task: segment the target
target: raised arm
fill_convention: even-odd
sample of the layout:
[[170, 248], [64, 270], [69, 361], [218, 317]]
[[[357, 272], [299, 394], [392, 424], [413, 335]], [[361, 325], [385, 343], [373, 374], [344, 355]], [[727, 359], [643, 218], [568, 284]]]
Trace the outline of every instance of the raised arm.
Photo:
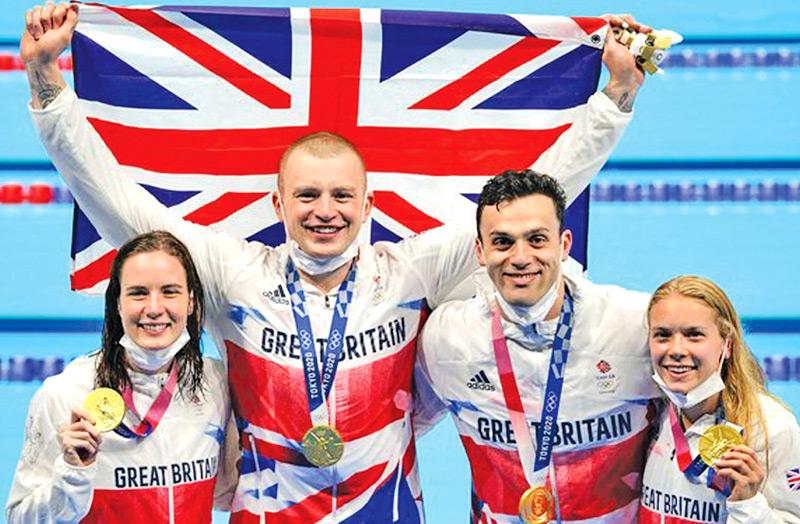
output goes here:
[[[612, 31], [608, 31], [602, 59], [609, 72], [609, 82], [601, 91], [591, 96], [588, 102], [569, 129], [560, 136], [553, 146], [540, 156], [531, 169], [553, 176], [560, 182], [566, 192], [568, 203], [577, 198], [603, 166], [618, 143], [632, 116], [633, 103], [644, 80], [644, 75], [629, 50], [614, 39]], [[640, 24], [629, 16], [603, 15], [612, 27], [626, 24], [638, 31], [649, 32], [650, 28]]]
[[258, 255], [260, 248], [183, 220], [161, 204], [151, 195], [122, 172], [116, 160], [81, 111], [76, 95], [66, 84], [56, 62], [58, 55], [65, 49], [78, 22], [77, 6], [49, 3], [29, 11], [26, 16], [26, 29], [21, 41], [21, 56], [25, 62], [32, 96], [31, 113], [45, 148], [82, 209], [105, 240], [115, 246], [120, 245], [136, 234], [158, 229], [170, 231], [186, 244], [191, 251], [209, 296], [209, 304], [214, 307], [219, 305], [225, 293], [226, 284], [250, 258]]

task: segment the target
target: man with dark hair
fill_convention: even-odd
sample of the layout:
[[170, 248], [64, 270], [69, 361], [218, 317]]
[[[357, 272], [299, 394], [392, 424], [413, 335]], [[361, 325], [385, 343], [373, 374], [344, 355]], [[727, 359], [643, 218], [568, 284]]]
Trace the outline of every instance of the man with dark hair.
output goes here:
[[499, 209], [499, 204], [533, 194], [541, 194], [550, 197], [555, 206], [556, 217], [560, 225], [560, 230], [564, 230], [563, 219], [567, 204], [567, 198], [565, 192], [555, 179], [549, 176], [543, 175], [529, 169], [520, 171], [508, 170], [490, 179], [484, 186], [480, 194], [476, 211], [476, 221], [478, 238], [481, 239], [481, 220], [484, 208], [488, 206], [494, 206]]
[[[590, 522], [634, 522], [637, 514], [644, 455], [648, 441], [649, 399], [659, 396], [651, 380], [644, 314], [649, 295], [590, 283], [568, 258], [572, 240], [571, 232], [563, 227], [564, 192], [553, 178], [527, 170], [506, 172], [488, 181], [479, 198], [475, 252], [479, 264], [485, 267], [492, 285], [479, 285], [479, 294], [470, 300], [446, 303], [433, 312], [424, 329], [419, 354], [422, 384], [431, 388], [453, 415], [471, 466], [473, 481], [473, 522], [546, 522], [550, 520]], [[431, 390], [418, 384], [419, 392]], [[419, 418], [424, 423], [429, 412]]]

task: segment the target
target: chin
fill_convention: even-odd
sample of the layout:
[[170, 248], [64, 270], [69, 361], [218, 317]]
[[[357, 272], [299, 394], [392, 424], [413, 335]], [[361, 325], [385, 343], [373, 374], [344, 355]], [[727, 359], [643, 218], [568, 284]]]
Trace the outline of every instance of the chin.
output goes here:
[[517, 307], [530, 307], [536, 304], [537, 300], [533, 298], [532, 299], [528, 293], [521, 293], [516, 291], [518, 290], [514, 290], [510, 292], [501, 293], [501, 295], [506, 302], [511, 305]]
[[691, 384], [683, 381], [677, 381], [670, 378], [662, 375], [661, 378], [664, 382], [669, 390], [673, 392], [682, 394], [686, 394], [691, 391], [695, 384]]

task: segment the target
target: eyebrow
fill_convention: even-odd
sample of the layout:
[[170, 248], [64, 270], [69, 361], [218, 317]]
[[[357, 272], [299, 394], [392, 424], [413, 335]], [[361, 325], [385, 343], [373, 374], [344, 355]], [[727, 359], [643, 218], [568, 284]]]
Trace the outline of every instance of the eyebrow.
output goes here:
[[[535, 234], [548, 233], [550, 232], [549, 228], [545, 227], [542, 227], [529, 230], [522, 233], [522, 236], [529, 236]], [[505, 231], [501, 230], [494, 230], [489, 232], [490, 236], [504, 236], [513, 237], [514, 235]]]
[[[294, 189], [294, 194], [296, 194], [305, 191], [322, 191], [319, 187], [311, 185], [307, 185], [305, 186], [299, 186]], [[342, 186], [333, 187], [330, 191], [346, 191], [355, 192], [359, 189], [353, 185], [346, 185]]]
[[[124, 288], [125, 292], [126, 291], [141, 289], [147, 289], [147, 286], [141, 285], [131, 285]], [[171, 287], [184, 288], [184, 285], [183, 285], [179, 283], [170, 283], [160, 286], [160, 288]]]

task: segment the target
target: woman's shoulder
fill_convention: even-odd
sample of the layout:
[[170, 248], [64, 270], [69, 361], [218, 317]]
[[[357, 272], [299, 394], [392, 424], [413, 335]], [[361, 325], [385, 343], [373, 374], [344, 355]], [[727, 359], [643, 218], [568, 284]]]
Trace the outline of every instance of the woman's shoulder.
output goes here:
[[800, 438], [800, 426], [796, 417], [787, 407], [775, 398], [769, 395], [763, 393], [759, 395], [759, 399], [770, 440], [784, 436], [790, 438]]
[[90, 391], [93, 387], [96, 364], [96, 354], [81, 356], [69, 362], [62, 372], [56, 375], [51, 376], [44, 380], [41, 390], [50, 393], [54, 393], [58, 395], [63, 395], [65, 391], [85, 390]]
[[61, 373], [46, 378], [31, 400], [31, 411], [42, 411], [52, 416], [61, 417], [75, 405], [79, 405], [85, 397], [93, 388], [95, 368], [95, 359], [93, 355], [79, 357], [70, 362]]

